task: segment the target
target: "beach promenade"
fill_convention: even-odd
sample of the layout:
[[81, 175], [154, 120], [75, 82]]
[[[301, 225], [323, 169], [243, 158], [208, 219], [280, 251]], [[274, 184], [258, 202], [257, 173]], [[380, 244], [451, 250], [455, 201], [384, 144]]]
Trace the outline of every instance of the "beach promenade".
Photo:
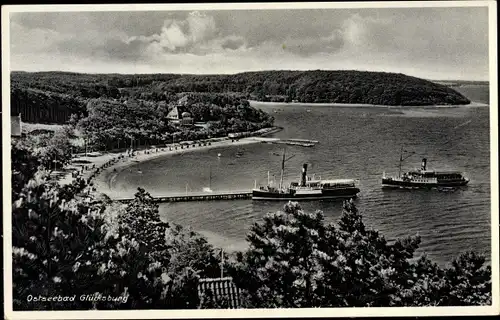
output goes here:
[[260, 143], [262, 141], [253, 137], [234, 140], [227, 138], [219, 138], [209, 139], [203, 142], [198, 141], [189, 143], [187, 142], [147, 148], [129, 153], [131, 151], [119, 152], [96, 153], [85, 156], [79, 156], [72, 159], [72, 163], [66, 167], [64, 173], [60, 174], [59, 181], [62, 184], [69, 184], [78, 176], [82, 177], [88, 183], [92, 186], [94, 191], [105, 194], [112, 199], [119, 199], [124, 197], [121, 193], [113, 190], [111, 182], [118, 173], [128, 166], [150, 160], [155, 158], [205, 150], [215, 148], [230, 146], [237, 146], [256, 143]]

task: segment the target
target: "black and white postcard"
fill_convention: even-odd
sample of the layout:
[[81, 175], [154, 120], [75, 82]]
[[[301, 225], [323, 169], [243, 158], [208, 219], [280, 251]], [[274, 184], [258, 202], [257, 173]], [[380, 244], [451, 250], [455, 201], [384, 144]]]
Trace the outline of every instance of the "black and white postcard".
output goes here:
[[492, 1], [406, 2], [371, 2], [78, 5], [14, 5], [2, 7], [2, 80], [4, 271], [5, 319], [49, 319], [368, 316], [499, 315], [499, 272], [497, 38], [496, 3]]

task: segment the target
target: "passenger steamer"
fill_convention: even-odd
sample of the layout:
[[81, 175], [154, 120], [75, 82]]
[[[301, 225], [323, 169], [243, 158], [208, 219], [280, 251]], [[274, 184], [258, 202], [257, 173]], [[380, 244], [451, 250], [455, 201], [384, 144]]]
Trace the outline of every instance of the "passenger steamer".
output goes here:
[[458, 171], [443, 171], [427, 170], [427, 158], [422, 159], [421, 168], [403, 173], [401, 175], [401, 163], [404, 159], [401, 155], [400, 160], [400, 170], [398, 176], [387, 177], [384, 171], [382, 179], [382, 188], [395, 188], [418, 189], [430, 189], [435, 188], [439, 189], [450, 188], [455, 188], [467, 185], [469, 181], [469, 179], [465, 177], [463, 173]]
[[327, 180], [315, 179], [307, 176], [307, 164], [304, 163], [300, 182], [293, 182], [287, 187], [283, 187], [283, 178], [285, 158], [285, 153], [283, 153], [283, 158], [280, 182], [278, 187], [272, 187], [269, 181], [267, 186], [263, 186], [259, 188], [255, 187], [252, 192], [252, 200], [325, 200], [345, 198], [355, 198], [360, 191], [360, 189], [356, 187], [354, 179], [339, 179]]

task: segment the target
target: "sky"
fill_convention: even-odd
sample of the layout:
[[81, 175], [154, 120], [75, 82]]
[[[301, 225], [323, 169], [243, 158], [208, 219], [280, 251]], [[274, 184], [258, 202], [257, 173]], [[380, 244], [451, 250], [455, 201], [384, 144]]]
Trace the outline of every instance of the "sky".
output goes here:
[[486, 7], [458, 7], [452, 8], [308, 9], [176, 11], [64, 12], [19, 12], [10, 14], [10, 70], [37, 71], [66, 71], [92, 73], [172, 73], [213, 74], [266, 70], [337, 70], [341, 69], [396, 72], [434, 80], [488, 80], [488, 12]]

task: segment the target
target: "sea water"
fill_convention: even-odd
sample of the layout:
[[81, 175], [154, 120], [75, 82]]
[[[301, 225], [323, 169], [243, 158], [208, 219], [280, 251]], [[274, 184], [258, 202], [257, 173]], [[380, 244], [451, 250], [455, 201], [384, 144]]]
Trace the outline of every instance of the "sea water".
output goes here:
[[[423, 240], [417, 254], [425, 253], [433, 260], [443, 265], [448, 263], [462, 252], [472, 250], [486, 254], [489, 261], [491, 239], [490, 226], [491, 215], [490, 176], [490, 135], [487, 87], [483, 90], [474, 89], [469, 98], [483, 103], [483, 106], [389, 108], [308, 106], [272, 104], [255, 104], [260, 108], [272, 114], [283, 129], [273, 137], [319, 140], [315, 147], [286, 146], [286, 154], [293, 157], [286, 163], [284, 182], [299, 181], [302, 163], [309, 163], [308, 173], [324, 179], [337, 178], [356, 178], [361, 192], [355, 202], [367, 226], [379, 230], [388, 240], [419, 234]], [[268, 175], [278, 184], [284, 145], [254, 144], [211, 149], [156, 159], [127, 168], [114, 179], [112, 188], [130, 193], [139, 186], [153, 193], [200, 191], [209, 186], [213, 191], [251, 189], [256, 184], [267, 184]], [[166, 203], [159, 205], [162, 219], [187, 226], [202, 233], [216, 246], [231, 250], [243, 250], [247, 245], [245, 238], [250, 226], [267, 212], [282, 209], [283, 202], [239, 200], [229, 201]], [[403, 162], [403, 171], [419, 167], [422, 158], [427, 158], [429, 169], [450, 169], [464, 171], [470, 179], [469, 185], [454, 192], [393, 190], [382, 190], [381, 185], [382, 173], [397, 174], [401, 146], [416, 154]], [[336, 223], [341, 213], [341, 202], [303, 202], [303, 210], [323, 210], [326, 221]], [[461, 92], [467, 95], [467, 88], [461, 87]]]

